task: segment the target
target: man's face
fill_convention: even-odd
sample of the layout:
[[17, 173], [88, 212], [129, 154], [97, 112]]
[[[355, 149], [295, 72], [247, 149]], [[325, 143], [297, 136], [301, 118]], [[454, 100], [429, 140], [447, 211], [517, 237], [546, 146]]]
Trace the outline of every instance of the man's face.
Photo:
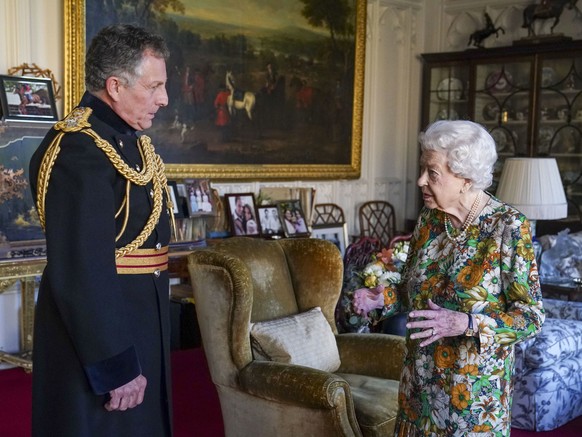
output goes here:
[[238, 215], [241, 215], [242, 211], [242, 200], [239, 198], [237, 198], [236, 201], [236, 211]]
[[167, 81], [166, 68], [165, 60], [146, 53], [139, 70], [141, 74], [132, 86], [128, 85], [121, 85], [119, 92], [119, 99], [111, 105], [113, 109], [127, 124], [139, 131], [150, 128], [156, 113], [160, 107], [168, 105], [168, 97], [165, 86]]

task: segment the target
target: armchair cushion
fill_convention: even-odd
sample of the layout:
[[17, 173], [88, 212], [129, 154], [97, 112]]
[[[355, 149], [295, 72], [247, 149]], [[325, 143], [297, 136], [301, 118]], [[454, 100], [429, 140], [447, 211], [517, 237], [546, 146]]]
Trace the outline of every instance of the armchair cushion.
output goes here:
[[384, 436], [391, 435], [393, 432], [398, 409], [398, 400], [399, 380], [393, 380], [354, 374], [337, 373], [337, 375], [345, 379], [349, 384], [354, 402], [355, 413], [359, 424], [364, 436], [371, 435], [375, 436], [380, 435]]
[[328, 322], [318, 306], [308, 311], [281, 318], [268, 321], [252, 323], [250, 332], [253, 355], [256, 360], [265, 360], [305, 366], [324, 371], [333, 372], [339, 368], [341, 363], [335, 337]]
[[542, 330], [525, 349], [524, 358], [526, 367], [532, 369], [552, 367], [558, 363], [568, 358], [576, 357], [582, 354], [582, 323], [574, 320], [566, 320], [547, 318], [545, 322]]

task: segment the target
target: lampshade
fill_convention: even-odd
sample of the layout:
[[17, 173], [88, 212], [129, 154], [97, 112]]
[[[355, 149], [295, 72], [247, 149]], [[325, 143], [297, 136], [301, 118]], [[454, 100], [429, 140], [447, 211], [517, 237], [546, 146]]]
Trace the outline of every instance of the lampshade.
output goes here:
[[502, 174], [497, 188], [496, 197], [513, 206], [525, 215], [529, 220], [559, 219], [567, 216], [567, 202], [557, 164], [555, 158], [507, 158], [504, 163]]

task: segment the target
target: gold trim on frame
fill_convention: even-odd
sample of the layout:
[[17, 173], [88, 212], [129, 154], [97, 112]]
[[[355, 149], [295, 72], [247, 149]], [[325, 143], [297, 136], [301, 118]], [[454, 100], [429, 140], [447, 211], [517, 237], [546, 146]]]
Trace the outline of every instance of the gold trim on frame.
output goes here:
[[[229, 164], [225, 165], [207, 164], [166, 164], [167, 177], [173, 179], [198, 178], [209, 178], [215, 180], [285, 180], [304, 179], [308, 180], [331, 179], [356, 179], [360, 177], [361, 167], [365, 53], [366, 0], [356, 0], [356, 26], [354, 68], [354, 91], [352, 129], [351, 164], [328, 164], [324, 165], [302, 164]], [[64, 49], [65, 61], [64, 84], [64, 110], [67, 115], [82, 97], [84, 90], [85, 22], [85, 0], [64, 0], [64, 9], [65, 45]]]

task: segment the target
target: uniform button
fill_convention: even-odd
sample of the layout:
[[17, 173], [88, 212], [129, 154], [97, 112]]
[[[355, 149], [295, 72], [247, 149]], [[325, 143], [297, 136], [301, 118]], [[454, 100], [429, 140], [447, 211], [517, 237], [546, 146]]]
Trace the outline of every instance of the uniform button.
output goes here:
[[156, 269], [153, 273], [156, 278], [158, 278], [159, 277], [161, 273], [159, 269]]
[[162, 246], [160, 242], [158, 242], [155, 247], [156, 250], [160, 250]]
[[152, 188], [150, 191], [150, 197], [154, 198], [152, 197], [154, 197], [154, 192]]
[[123, 141], [121, 140], [119, 140], [119, 144], [120, 148], [123, 148], [124, 146]]
[[139, 164], [135, 164], [137, 165], [135, 166], [137, 171], [140, 171], [140, 167]]

